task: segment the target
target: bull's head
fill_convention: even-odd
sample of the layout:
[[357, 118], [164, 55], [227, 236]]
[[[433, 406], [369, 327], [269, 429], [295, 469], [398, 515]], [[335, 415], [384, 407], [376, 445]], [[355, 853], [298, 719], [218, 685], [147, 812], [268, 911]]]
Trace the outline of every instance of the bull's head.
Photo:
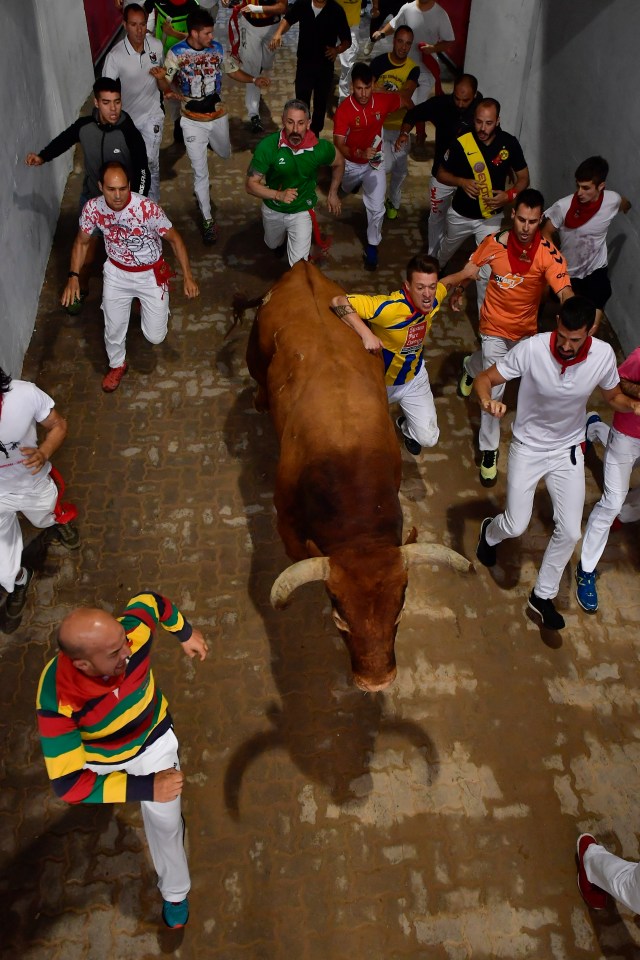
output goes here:
[[363, 690], [373, 692], [384, 689], [392, 683], [396, 675], [394, 644], [397, 627], [402, 615], [409, 565], [423, 562], [446, 562], [462, 573], [473, 568], [467, 559], [443, 545], [409, 543], [403, 547], [374, 546], [367, 552], [350, 547], [341, 549], [330, 557], [316, 556], [297, 562], [286, 569], [276, 580], [271, 590], [271, 604], [278, 609], [285, 606], [293, 591], [304, 583], [323, 580], [331, 601], [333, 618], [344, 639], [351, 658], [354, 681]]

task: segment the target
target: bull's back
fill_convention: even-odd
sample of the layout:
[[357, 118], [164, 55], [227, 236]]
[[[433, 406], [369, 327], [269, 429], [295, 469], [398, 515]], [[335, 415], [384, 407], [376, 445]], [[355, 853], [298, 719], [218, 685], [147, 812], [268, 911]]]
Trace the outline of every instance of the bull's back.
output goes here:
[[296, 560], [306, 555], [307, 538], [329, 553], [343, 543], [376, 536], [386, 543], [398, 544], [403, 523], [397, 495], [401, 466], [399, 449], [389, 414], [382, 359], [365, 351], [361, 338], [334, 314], [329, 305], [332, 298], [345, 292], [310, 264], [301, 262], [276, 284], [256, 317], [261, 353], [268, 362], [266, 381], [268, 403], [281, 446], [275, 499], [281, 534], [288, 552]]

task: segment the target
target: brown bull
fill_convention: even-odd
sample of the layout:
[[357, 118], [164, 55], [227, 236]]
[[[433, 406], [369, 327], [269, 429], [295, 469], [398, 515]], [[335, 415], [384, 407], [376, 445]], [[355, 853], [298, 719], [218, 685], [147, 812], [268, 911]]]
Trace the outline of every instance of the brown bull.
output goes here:
[[329, 306], [332, 297], [344, 292], [312, 265], [301, 260], [277, 283], [263, 300], [251, 330], [247, 353], [248, 370], [257, 382], [256, 408], [270, 410], [281, 445], [274, 499], [280, 535], [293, 564], [277, 578], [270, 598], [274, 607], [284, 606], [293, 590], [304, 583], [323, 579], [331, 601], [333, 616], [349, 650], [355, 683], [364, 690], [375, 691], [387, 687], [396, 677], [394, 642], [404, 603], [409, 562], [446, 560], [462, 572], [471, 568], [468, 561], [444, 546], [415, 544], [415, 529], [402, 547], [402, 514], [398, 496], [402, 460], [390, 417], [381, 358], [366, 352], [358, 336], [333, 314]]

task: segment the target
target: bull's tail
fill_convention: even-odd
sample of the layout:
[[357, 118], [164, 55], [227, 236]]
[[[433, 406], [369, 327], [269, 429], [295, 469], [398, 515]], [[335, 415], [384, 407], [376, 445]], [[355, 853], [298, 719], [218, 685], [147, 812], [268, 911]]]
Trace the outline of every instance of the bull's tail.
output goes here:
[[247, 298], [236, 292], [233, 297], [232, 302], [233, 323], [225, 335], [226, 340], [238, 324], [242, 322], [246, 310], [251, 309], [256, 309], [261, 306], [265, 299], [265, 295], [251, 299]]

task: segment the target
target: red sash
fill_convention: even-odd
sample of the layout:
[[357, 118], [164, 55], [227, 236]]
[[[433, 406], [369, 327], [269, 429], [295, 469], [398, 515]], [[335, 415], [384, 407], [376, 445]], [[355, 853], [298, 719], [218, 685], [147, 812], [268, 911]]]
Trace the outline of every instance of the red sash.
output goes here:
[[531, 243], [524, 245], [518, 240], [513, 229], [510, 229], [507, 242], [507, 250], [510, 266], [512, 271], [522, 276], [526, 276], [531, 268], [541, 241], [541, 235], [538, 229]]
[[418, 48], [420, 51], [422, 61], [425, 66], [432, 74], [435, 80], [435, 95], [442, 95], [443, 91], [441, 80], [441, 70], [437, 59], [434, 55], [424, 51], [422, 48], [424, 44], [419, 44]]
[[582, 226], [590, 220], [601, 208], [604, 198], [604, 189], [597, 200], [586, 203], [579, 203], [577, 192], [573, 195], [570, 206], [565, 217], [564, 224], [566, 228], [571, 229], [577, 228]]

